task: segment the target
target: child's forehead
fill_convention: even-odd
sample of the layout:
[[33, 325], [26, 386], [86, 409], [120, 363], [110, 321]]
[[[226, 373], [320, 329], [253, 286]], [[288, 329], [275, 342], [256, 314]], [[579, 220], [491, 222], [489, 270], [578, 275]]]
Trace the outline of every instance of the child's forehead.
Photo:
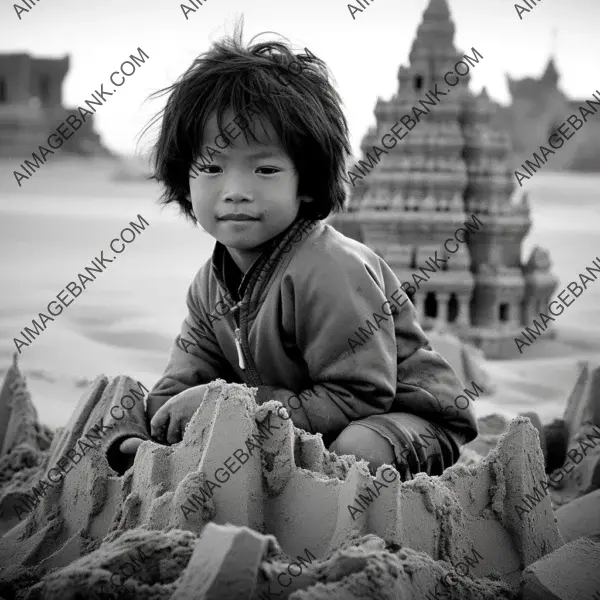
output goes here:
[[220, 129], [216, 111], [207, 118], [202, 134], [203, 145], [222, 146], [226, 144], [224, 137], [228, 140], [229, 146], [247, 148], [262, 147], [282, 150], [282, 145], [273, 126], [267, 117], [254, 113], [250, 115], [244, 111], [236, 113], [231, 109], [226, 109], [221, 116]]

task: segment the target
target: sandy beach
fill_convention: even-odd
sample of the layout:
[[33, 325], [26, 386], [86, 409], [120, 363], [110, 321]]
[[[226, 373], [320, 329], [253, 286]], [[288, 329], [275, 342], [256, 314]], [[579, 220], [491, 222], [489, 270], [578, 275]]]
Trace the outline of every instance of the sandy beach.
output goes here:
[[[227, 489], [207, 489], [207, 474], [240, 453], [235, 448], [280, 409], [273, 400], [258, 407], [245, 386], [214, 384], [210, 397], [192, 419], [182, 443], [168, 448], [146, 440], [139, 449], [133, 469], [120, 477], [108, 464], [105, 449], [117, 433], [112, 432], [86, 455], [80, 439], [96, 437], [103, 412], [136, 383], [150, 389], [162, 373], [171, 343], [185, 314], [185, 294], [192, 277], [211, 254], [214, 241], [171, 211], [159, 208], [154, 184], [113, 182], [114, 162], [65, 161], [40, 173], [22, 189], [15, 189], [6, 163], [0, 172], [0, 249], [7, 259], [2, 264], [3, 293], [0, 308], [0, 375], [5, 379], [0, 395], [0, 465], [4, 472], [0, 485], [0, 596], [26, 600], [90, 597], [189, 600], [193, 598], [269, 600], [275, 594], [296, 599], [360, 598], [367, 581], [375, 598], [399, 597], [438, 599], [442, 580], [453, 598], [486, 600], [521, 597], [533, 600], [558, 587], [548, 575], [563, 570], [561, 600], [570, 600], [579, 584], [578, 600], [595, 586], [593, 562], [600, 554], [600, 545], [582, 537], [584, 532], [598, 542], [600, 515], [595, 514], [598, 447], [546, 494], [539, 494], [547, 451], [545, 436], [518, 413], [536, 412], [544, 423], [565, 416], [571, 449], [584, 433], [594, 441], [600, 379], [600, 284], [592, 285], [556, 320], [556, 340], [542, 339], [509, 359], [480, 362], [496, 391], [474, 401], [482, 434], [441, 477], [420, 476], [402, 485], [380, 469], [374, 478], [352, 457], [338, 457], [325, 451], [321, 440], [287, 424], [265, 442]], [[600, 208], [594, 196], [600, 177], [540, 174], [530, 192], [533, 228], [526, 240], [524, 261], [535, 244], [549, 249], [561, 289], [600, 254], [598, 227]], [[19, 356], [12, 368], [13, 337], [96, 257], [107, 251], [110, 239], [141, 216], [148, 224], [125, 249]], [[70, 476], [37, 499], [31, 493], [53, 464], [64, 468], [67, 450], [83, 453]], [[298, 552], [308, 560], [288, 586], [272, 588]], [[368, 490], [379, 502], [350, 518], [345, 506]], [[124, 430], [150, 438], [132, 421]]]
[[[64, 425], [84, 386], [100, 372], [110, 375], [127, 374], [140, 380], [150, 388], [161, 375], [172, 341], [185, 314], [184, 298], [191, 278], [212, 253], [213, 239], [170, 210], [157, 206], [158, 188], [152, 183], [126, 183], [110, 181], [116, 165], [109, 161], [69, 160], [45, 167], [19, 190], [7, 161], [0, 165], [0, 250], [5, 258], [0, 269], [3, 285], [0, 309], [0, 373], [7, 369], [16, 346], [12, 340], [69, 281], [103, 251], [118, 232], [140, 214], [151, 224], [30, 346], [19, 357], [42, 420], [52, 426]], [[590, 286], [556, 321], [557, 340], [540, 339], [510, 360], [487, 361], [486, 368], [497, 385], [497, 394], [475, 404], [478, 416], [496, 412], [510, 417], [527, 410], [536, 410], [544, 422], [561, 415], [577, 371], [577, 360], [600, 355], [600, 284]], [[533, 226], [524, 243], [525, 258], [536, 244], [549, 249], [561, 289], [600, 253], [600, 206], [596, 200], [600, 176], [540, 173], [529, 182]]]

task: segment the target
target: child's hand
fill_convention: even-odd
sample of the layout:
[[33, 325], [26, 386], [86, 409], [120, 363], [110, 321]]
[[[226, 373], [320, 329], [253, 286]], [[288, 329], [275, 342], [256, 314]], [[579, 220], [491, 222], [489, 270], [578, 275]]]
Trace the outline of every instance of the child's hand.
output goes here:
[[166, 442], [171, 445], [179, 442], [182, 438], [185, 427], [192, 417], [195, 412], [202, 403], [206, 392], [206, 385], [200, 385], [188, 389], [178, 394], [167, 401], [156, 413], [152, 419], [150, 424], [151, 428], [151, 434], [154, 438], [164, 441], [166, 436]]
[[127, 454], [131, 454], [135, 455], [139, 447], [144, 440], [141, 438], [136, 437], [128, 438], [121, 443], [119, 449], [121, 453]]

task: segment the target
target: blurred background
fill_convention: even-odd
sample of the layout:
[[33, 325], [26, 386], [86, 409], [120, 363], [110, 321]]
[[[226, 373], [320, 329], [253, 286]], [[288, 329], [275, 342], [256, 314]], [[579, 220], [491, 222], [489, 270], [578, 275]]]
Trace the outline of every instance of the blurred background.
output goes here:
[[[357, 158], [362, 137], [375, 122], [373, 111], [378, 98], [390, 99], [397, 90], [397, 68], [405, 63], [428, 0], [377, 0], [353, 16], [342, 0], [293, 2], [210, 0], [185, 16], [180, 3], [173, 0], [84, 3], [74, 0], [52, 0], [18, 12], [10, 2], [0, 6], [0, 375], [8, 368], [15, 345], [13, 339], [73, 279], [140, 213], [149, 224], [114, 262], [19, 355], [42, 420], [53, 426], [64, 424], [87, 382], [99, 374], [130, 374], [150, 388], [161, 375], [171, 345], [186, 311], [185, 296], [190, 281], [212, 252], [214, 240], [169, 209], [158, 208], [159, 187], [142, 179], [147, 170], [143, 156], [154, 136], [138, 140], [139, 133], [165, 100], [146, 101], [149, 94], [172, 83], [211, 42], [232, 31], [236, 18], [245, 16], [245, 39], [269, 30], [287, 37], [299, 52], [305, 47], [327, 62], [343, 99]], [[556, 113], [568, 117], [570, 103], [588, 99], [599, 89], [597, 30], [600, 20], [600, 4], [595, 0], [540, 3], [519, 19], [514, 3], [503, 0], [449, 0], [457, 48], [470, 55], [473, 46], [485, 57], [471, 72], [470, 90], [478, 94], [484, 86], [510, 130], [511, 109], [523, 112], [544, 131]], [[549, 249], [561, 289], [600, 254], [600, 146], [594, 137], [600, 116], [591, 117], [581, 152], [549, 164], [523, 185], [529, 194], [533, 225], [522, 247], [526, 256], [536, 244]], [[594, 283], [556, 320], [557, 341], [540, 339], [519, 358], [486, 361], [486, 368], [499, 388], [493, 397], [475, 403], [478, 415], [496, 411], [509, 416], [525, 410], [537, 410], [544, 421], [561, 415], [581, 358], [600, 356], [600, 284]], [[56, 151], [32, 177], [17, 184], [14, 173], [45, 138], [38, 132], [51, 132], [71, 109], [84, 105], [116, 69], [140, 48], [149, 56], [95, 114], [93, 125], [75, 134], [69, 146]], [[520, 137], [513, 131], [515, 147], [529, 156], [548, 136]], [[509, 86], [509, 78], [523, 84]]]

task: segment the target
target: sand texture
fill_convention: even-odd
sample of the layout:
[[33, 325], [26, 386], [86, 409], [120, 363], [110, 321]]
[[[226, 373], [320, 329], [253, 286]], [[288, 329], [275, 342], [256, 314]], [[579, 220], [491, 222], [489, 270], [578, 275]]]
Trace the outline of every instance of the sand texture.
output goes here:
[[[524, 571], [523, 600], [567, 600], [584, 599], [595, 600], [600, 589], [600, 544], [582, 538], [565, 545], [542, 559]], [[568, 564], [569, 571], [565, 569]]]
[[[252, 387], [215, 381], [187, 427], [182, 442], [170, 447], [146, 440], [138, 450], [133, 467], [120, 477], [110, 466], [103, 449], [122, 433], [110, 432], [101, 449], [88, 452], [58, 486], [45, 490], [37, 505], [20, 520], [13, 509], [60, 454], [84, 434], [103, 411], [136, 382], [128, 377], [97, 378], [81, 399], [68, 426], [53, 436], [40, 426], [16, 363], [8, 372], [0, 395], [0, 414], [9, 418], [0, 430], [2, 477], [0, 481], [0, 598], [39, 599], [99, 598], [204, 599], [391, 599], [453, 598], [487, 600], [518, 597], [524, 571], [563, 547], [549, 494], [538, 495], [535, 503], [524, 504], [524, 496], [534, 494], [545, 474], [538, 433], [526, 416], [508, 422], [493, 449], [482, 459], [464, 460], [435, 478], [421, 474], [402, 484], [395, 470], [385, 465], [372, 477], [365, 463], [349, 456], [338, 457], [324, 449], [321, 437], [295, 428], [278, 402], [269, 401], [257, 407]], [[362, 511], [349, 512], [360, 497]], [[569, 560], [562, 558], [562, 568], [568, 572]], [[128, 431], [137, 431], [132, 415]], [[229, 479], [218, 483], [227, 471]]]
[[[572, 390], [568, 397], [563, 418], [567, 432], [566, 449], [567, 453], [560, 462], [561, 466], [550, 473], [548, 478], [551, 484], [549, 491], [553, 507], [575, 506], [574, 501], [592, 493], [600, 488], [600, 362], [579, 360], [577, 377]], [[479, 460], [479, 455], [487, 455], [496, 445], [501, 436], [508, 426], [508, 421], [500, 415], [490, 415], [478, 420], [479, 434], [477, 438], [465, 446], [458, 462], [470, 464]], [[540, 429], [539, 417], [534, 413], [524, 413]], [[600, 521], [594, 521], [595, 532], [600, 531]], [[571, 523], [577, 521], [577, 515], [568, 518]], [[572, 509], [560, 511], [562, 515], [570, 513]]]

